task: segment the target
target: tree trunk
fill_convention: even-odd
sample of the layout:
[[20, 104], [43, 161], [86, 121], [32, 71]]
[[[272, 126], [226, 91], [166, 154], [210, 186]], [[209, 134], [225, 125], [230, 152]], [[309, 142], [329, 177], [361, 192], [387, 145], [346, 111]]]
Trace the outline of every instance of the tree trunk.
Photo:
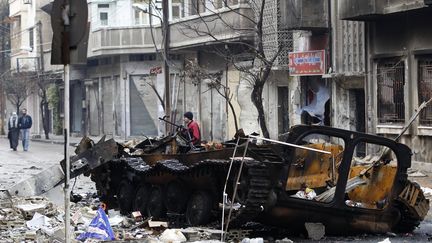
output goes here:
[[235, 125], [236, 132], [239, 130], [238, 125], [236, 113], [234, 108], [230, 100], [228, 100], [228, 103], [233, 114], [233, 117]]
[[262, 96], [263, 88], [263, 84], [255, 84], [255, 85], [252, 91], [251, 98], [253, 103], [257, 109], [258, 113], [258, 119], [262, 133], [262, 134], [265, 138], [269, 138], [269, 132], [266, 125], [265, 115], [263, 105]]

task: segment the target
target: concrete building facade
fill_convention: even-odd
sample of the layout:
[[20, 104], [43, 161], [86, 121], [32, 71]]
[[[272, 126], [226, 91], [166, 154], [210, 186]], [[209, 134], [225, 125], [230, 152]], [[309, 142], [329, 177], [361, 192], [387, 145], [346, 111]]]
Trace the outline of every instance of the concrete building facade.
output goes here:
[[[265, 115], [271, 138], [278, 138], [289, 130], [290, 126], [302, 123], [301, 111], [313, 103], [315, 86], [323, 87], [326, 97], [323, 124], [354, 130], [364, 130], [364, 90], [364, 24], [340, 19], [338, 1], [295, 1], [267, 0], [263, 17], [264, 47], [268, 56], [281, 49], [263, 93]], [[125, 138], [145, 135], [150, 136], [162, 135], [164, 124], [157, 119], [165, 114], [158, 95], [163, 96], [165, 87], [163, 71], [161, 1], [133, 0], [88, 0], [90, 28], [87, 65], [73, 67], [71, 75], [71, 132], [77, 135], [105, 135]], [[170, 46], [171, 54], [169, 58], [171, 105], [175, 111], [176, 121], [180, 123], [184, 111], [192, 111], [199, 123], [205, 140], [223, 140], [231, 138], [235, 134], [234, 117], [227, 102], [211, 85], [211, 80], [203, 79], [198, 82], [184, 73], [190, 63], [198, 65], [211, 74], [218, 74], [221, 84], [229, 88], [239, 125], [247, 133], [260, 132], [257, 111], [250, 99], [252, 88], [247, 76], [214, 51], [229, 48], [240, 53], [236, 64], [254, 68], [249, 54], [240, 48], [241, 43], [254, 43], [254, 33], [246, 30], [253, 28], [248, 18], [254, 19], [256, 10], [244, 1], [231, 0], [227, 6], [221, 1], [170, 0], [169, 5]], [[25, 29], [41, 20], [43, 37], [46, 43], [42, 43], [46, 70], [62, 70], [54, 66], [49, 66], [51, 31], [49, 27], [49, 16], [41, 10], [49, 1], [43, 1], [25, 6], [21, 1], [9, 1], [12, 7], [11, 16], [19, 16], [30, 24], [19, 24], [22, 39], [15, 42], [16, 46], [31, 45], [26, 42], [31, 39]], [[288, 53], [292, 51], [305, 51], [326, 50], [326, 75], [291, 77], [288, 68]], [[32, 53], [22, 52], [12, 56], [12, 64], [22, 55], [36, 58], [40, 63], [40, 49], [36, 48]], [[36, 96], [27, 101], [35, 106], [30, 113], [38, 115], [38, 101]], [[214, 37], [199, 33], [210, 26], [201, 25], [203, 21], [209, 23]], [[41, 135], [41, 125], [32, 131]], [[39, 43], [36, 37], [33, 45]]]
[[[343, 0], [339, 7], [341, 18], [363, 22], [365, 26], [366, 54], [366, 96], [368, 117], [367, 122], [367, 128], [368, 132], [380, 134], [390, 137], [394, 137], [399, 133], [421, 103], [428, 100], [432, 97], [431, 87], [432, 81], [431, 77], [432, 32], [429, 24], [432, 19], [432, 10], [430, 1], [407, 1], [403, 0], [383, 1], [357, 1]], [[431, 123], [432, 108], [429, 106], [421, 112], [419, 117], [414, 121], [412, 126], [402, 138], [402, 142], [410, 145], [413, 150], [413, 161], [418, 165], [431, 169], [430, 163], [432, 155], [430, 151], [432, 130]]]

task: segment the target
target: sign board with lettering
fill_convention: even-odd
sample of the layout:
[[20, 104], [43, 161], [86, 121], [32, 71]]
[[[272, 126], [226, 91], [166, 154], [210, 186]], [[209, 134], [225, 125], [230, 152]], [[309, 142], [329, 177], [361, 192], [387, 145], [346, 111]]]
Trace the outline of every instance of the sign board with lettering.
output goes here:
[[150, 68], [150, 74], [153, 75], [161, 74], [162, 72], [162, 67], [160, 66], [156, 67], [154, 67]]
[[326, 67], [325, 60], [325, 50], [317, 50], [315, 51], [293, 52], [288, 53], [289, 63], [289, 68], [290, 76], [304, 76], [321, 75], [325, 74]]

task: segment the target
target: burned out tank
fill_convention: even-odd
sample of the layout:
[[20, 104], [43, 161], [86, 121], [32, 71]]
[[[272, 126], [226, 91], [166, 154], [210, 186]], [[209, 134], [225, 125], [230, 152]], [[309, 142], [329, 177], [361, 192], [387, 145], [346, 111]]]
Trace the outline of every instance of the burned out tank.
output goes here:
[[120, 146], [118, 158], [93, 169], [91, 173], [101, 199], [110, 208], [118, 207], [123, 214], [138, 211], [155, 219], [175, 218], [187, 225], [205, 225], [222, 220], [231, 227], [237, 227], [249, 221], [256, 221], [266, 224], [285, 227], [294, 230], [302, 230], [305, 222], [320, 222], [324, 224], [328, 234], [348, 234], [364, 232], [410, 232], [423, 220], [429, 209], [429, 201], [425, 198], [419, 185], [408, 180], [407, 170], [411, 165], [411, 151], [407, 146], [382, 137], [328, 127], [303, 125], [292, 127], [285, 142], [270, 141], [259, 145], [255, 144], [256, 137], [246, 137], [228, 142], [210, 149], [192, 148], [175, 134], [156, 141], [147, 139], [126, 154], [124, 147]]

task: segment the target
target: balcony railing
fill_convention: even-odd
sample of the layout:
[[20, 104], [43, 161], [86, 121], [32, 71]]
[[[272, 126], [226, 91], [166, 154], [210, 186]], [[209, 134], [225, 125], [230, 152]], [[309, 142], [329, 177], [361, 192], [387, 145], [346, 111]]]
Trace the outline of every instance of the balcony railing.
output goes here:
[[[215, 13], [199, 16], [191, 16], [187, 18], [171, 22], [170, 25], [170, 47], [174, 49], [180, 49], [212, 44], [220, 41], [241, 40], [248, 39], [252, 40], [253, 36], [251, 31], [247, 30], [253, 28], [252, 23], [242, 16], [243, 14], [252, 18], [253, 14], [251, 9], [239, 5], [235, 10], [229, 10], [220, 13], [220, 19]], [[97, 29], [91, 32], [89, 40], [88, 56], [91, 57], [102, 55], [128, 54], [149, 53], [155, 53], [155, 43], [158, 49], [161, 47], [162, 39], [162, 34], [160, 25], [153, 26], [153, 34], [149, 25], [141, 26], [113, 27], [106, 27]], [[202, 33], [207, 31], [207, 27], [211, 28], [211, 32], [218, 41], [208, 35]], [[203, 24], [205, 21], [208, 25]]]

